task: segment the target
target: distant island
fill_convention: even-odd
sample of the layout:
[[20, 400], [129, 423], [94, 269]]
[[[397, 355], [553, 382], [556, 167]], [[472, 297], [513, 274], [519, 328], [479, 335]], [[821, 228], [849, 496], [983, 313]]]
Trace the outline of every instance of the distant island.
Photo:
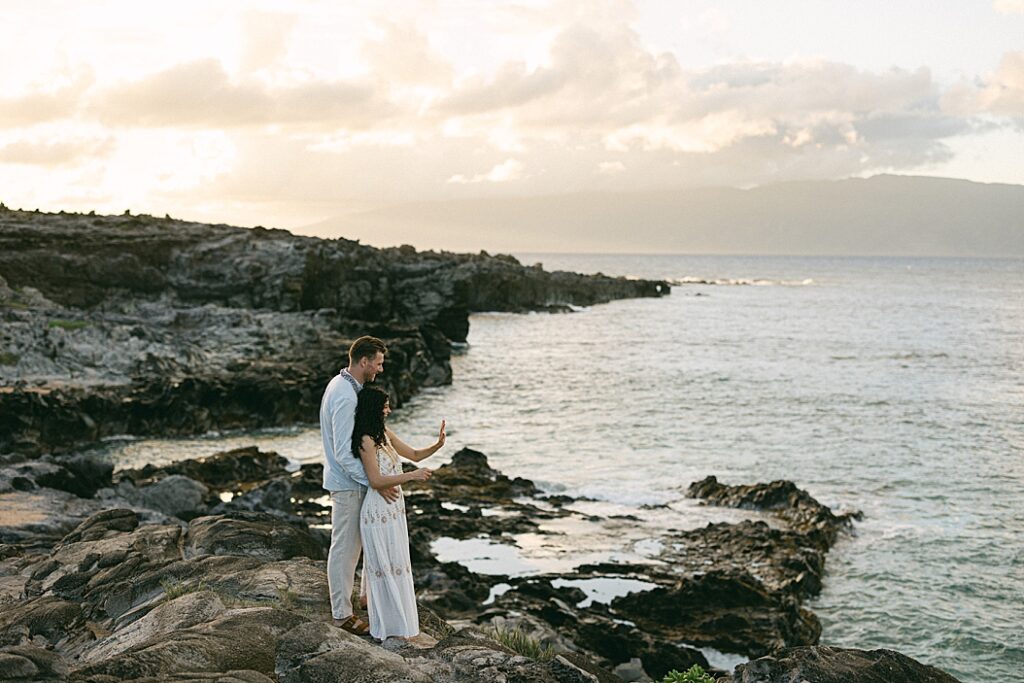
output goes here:
[[637, 192], [587, 192], [531, 197], [469, 199], [398, 204], [336, 217], [297, 229], [297, 233], [327, 237], [346, 236], [379, 245], [410, 243], [419, 247], [456, 248], [461, 245], [511, 252], [729, 253], [733, 254], [1010, 257], [1024, 257], [1024, 186], [916, 176], [880, 175], [865, 179], [788, 182], [747, 189], [716, 187]]

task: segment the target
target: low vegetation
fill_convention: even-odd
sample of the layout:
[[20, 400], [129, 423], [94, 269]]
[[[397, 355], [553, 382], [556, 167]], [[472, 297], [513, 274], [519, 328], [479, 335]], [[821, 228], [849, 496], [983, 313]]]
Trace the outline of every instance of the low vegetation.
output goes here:
[[508, 629], [501, 627], [495, 627], [485, 632], [496, 641], [516, 653], [531, 659], [542, 662], [552, 659], [555, 654], [554, 649], [550, 646], [544, 646], [519, 629]]
[[204, 580], [194, 584], [187, 584], [183, 582], [166, 579], [162, 579], [160, 584], [165, 593], [166, 601], [171, 601], [186, 594], [195, 592], [199, 592], [209, 589]]
[[676, 670], [671, 671], [662, 679], [661, 683], [714, 683], [714, 679], [700, 666], [695, 664], [691, 668], [684, 672], [680, 672]]

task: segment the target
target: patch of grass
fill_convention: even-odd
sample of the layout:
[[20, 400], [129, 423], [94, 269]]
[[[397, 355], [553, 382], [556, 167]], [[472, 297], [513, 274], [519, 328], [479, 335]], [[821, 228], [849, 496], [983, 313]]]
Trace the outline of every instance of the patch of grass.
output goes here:
[[0, 365], [4, 365], [11, 366], [16, 365], [20, 359], [20, 355], [8, 352], [0, 352]]
[[715, 683], [709, 674], [699, 665], [695, 664], [685, 672], [680, 672], [676, 670], [671, 671], [662, 679], [661, 683]]
[[551, 646], [543, 646], [537, 641], [519, 629], [509, 629], [501, 627], [487, 629], [487, 634], [499, 643], [516, 653], [536, 661], [544, 662], [552, 659], [556, 653]]
[[185, 594], [207, 590], [208, 587], [204, 580], [194, 584], [188, 585], [181, 581], [166, 579], [161, 579], [160, 584], [166, 595], [166, 601], [171, 601]]
[[295, 609], [298, 596], [296, 593], [290, 590], [279, 587], [277, 590], [278, 594], [278, 601], [283, 609], [290, 610]]
[[55, 319], [48, 323], [49, 328], [59, 328], [71, 331], [81, 329], [90, 326], [91, 323], [86, 321]]

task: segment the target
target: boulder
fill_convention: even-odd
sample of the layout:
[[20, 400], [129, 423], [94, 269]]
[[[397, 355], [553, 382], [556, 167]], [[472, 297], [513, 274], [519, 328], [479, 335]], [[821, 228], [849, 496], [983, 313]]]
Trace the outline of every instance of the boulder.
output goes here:
[[84, 625], [84, 613], [80, 604], [62, 599], [52, 595], [27, 599], [6, 607], [0, 613], [0, 646], [11, 646], [26, 642], [37, 642], [37, 637], [41, 637], [51, 645], [65, 640]]
[[306, 620], [301, 617], [285, 610], [257, 607], [244, 609], [228, 610], [212, 620], [189, 627], [159, 634], [126, 650], [115, 657], [77, 667], [73, 674], [78, 678], [102, 675], [128, 680], [149, 676], [163, 676], [193, 672], [223, 672], [239, 670], [253, 670], [267, 676], [274, 676], [277, 639]]
[[227, 610], [225, 606], [218, 595], [211, 591], [201, 591], [186, 594], [156, 607], [141, 618], [113, 632], [110, 636], [98, 641], [79, 655], [79, 661], [84, 664], [99, 662], [116, 656], [156, 640], [163, 635], [211, 621]]
[[434, 679], [426, 673], [415, 668], [402, 657], [328, 624], [319, 622], [307, 622], [286, 633], [279, 641], [276, 654], [276, 666], [280, 683], [308, 683], [312, 681], [328, 681], [340, 683], [431, 683]]
[[188, 477], [176, 474], [165, 477], [153, 484], [139, 489], [138, 494], [141, 504], [152, 509], [187, 520], [195, 517], [205, 512], [204, 501], [209, 491], [206, 486]]
[[801, 608], [795, 599], [771, 593], [747, 572], [740, 570], [712, 570], [703, 575], [680, 579], [674, 586], [633, 593], [614, 599], [610, 605], [616, 612], [633, 621], [643, 630], [669, 639], [757, 657], [786, 646], [816, 644], [822, 628], [814, 614]]
[[185, 546], [186, 557], [193, 557], [204, 554], [250, 556], [266, 561], [283, 560], [298, 557], [307, 557], [318, 560], [326, 559], [321, 542], [305, 528], [294, 526], [266, 513], [248, 512], [235, 512], [225, 515], [211, 516], [196, 518], [190, 523]]
[[731, 676], [725, 680], [729, 683], [777, 683], [781, 681], [812, 681], [816, 683], [946, 683], [959, 683], [958, 679], [938, 669], [924, 664], [893, 650], [881, 649], [868, 651], [826, 646], [788, 648], [736, 667]]
[[20, 645], [0, 648], [0, 681], [65, 681], [70, 668], [60, 655], [51, 651], [31, 645]]
[[81, 454], [75, 454], [58, 458], [53, 461], [59, 465], [66, 474], [48, 481], [40, 481], [40, 485], [49, 486], [63, 490], [84, 498], [92, 498], [98, 490], [111, 485], [113, 473], [113, 464], [96, 456]]

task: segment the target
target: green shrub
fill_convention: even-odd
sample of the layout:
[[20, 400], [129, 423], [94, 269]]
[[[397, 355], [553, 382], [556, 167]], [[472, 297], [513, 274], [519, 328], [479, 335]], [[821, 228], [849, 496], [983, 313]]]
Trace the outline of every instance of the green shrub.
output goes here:
[[542, 662], [548, 661], [554, 657], [555, 653], [551, 646], [543, 646], [537, 641], [519, 629], [509, 629], [499, 627], [486, 630], [488, 635], [498, 642], [516, 653], [531, 659]]
[[695, 664], [685, 672], [680, 672], [676, 670], [671, 671], [663, 678], [661, 683], [715, 683], [709, 674], [700, 666]]
[[20, 355], [8, 352], [0, 352], [0, 365], [5, 365], [12, 366], [17, 364], [20, 359]]
[[91, 324], [86, 321], [66, 320], [57, 319], [49, 321], [49, 328], [60, 328], [71, 331], [87, 327]]

